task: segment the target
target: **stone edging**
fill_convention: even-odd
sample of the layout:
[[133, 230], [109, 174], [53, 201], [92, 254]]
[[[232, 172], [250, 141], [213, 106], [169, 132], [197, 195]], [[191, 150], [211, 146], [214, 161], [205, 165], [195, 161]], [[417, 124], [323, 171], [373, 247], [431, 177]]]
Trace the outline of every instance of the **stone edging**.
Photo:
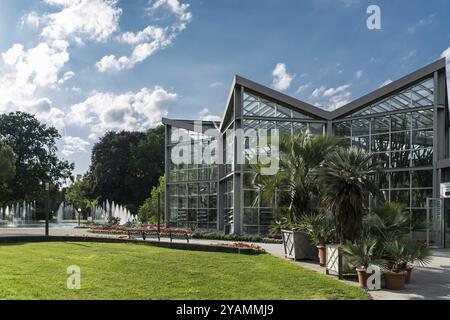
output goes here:
[[259, 254], [259, 252], [249, 248], [238, 248], [215, 245], [188, 243], [157, 241], [147, 241], [131, 239], [122, 239], [103, 237], [88, 237], [66, 236], [51, 236], [47, 237], [43, 236], [12, 236], [10, 237], [0, 237], [0, 244], [36, 243], [41, 242], [86, 242], [109, 243], [129, 243], [149, 245], [159, 247], [172, 249], [185, 250], [211, 252], [231, 253], [242, 254]]

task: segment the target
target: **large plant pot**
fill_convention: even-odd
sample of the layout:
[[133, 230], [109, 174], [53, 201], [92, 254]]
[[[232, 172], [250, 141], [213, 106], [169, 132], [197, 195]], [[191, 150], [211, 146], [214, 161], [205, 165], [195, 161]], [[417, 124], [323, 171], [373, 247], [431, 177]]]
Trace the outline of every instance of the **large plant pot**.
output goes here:
[[356, 268], [357, 273], [358, 277], [359, 286], [362, 288], [367, 288], [367, 281], [370, 274], [367, 273], [365, 268]]
[[326, 247], [324, 246], [317, 246], [318, 252], [319, 262], [320, 266], [324, 267], [326, 264]]
[[338, 244], [326, 244], [326, 273], [328, 274], [332, 273], [337, 274], [341, 279], [345, 275], [355, 275], [355, 270], [350, 265], [347, 258], [343, 255], [341, 249], [342, 245]]
[[286, 258], [290, 258], [296, 260], [317, 260], [317, 248], [313, 246], [308, 238], [305, 233], [298, 231], [282, 230], [283, 244]]
[[414, 267], [409, 266], [405, 268], [406, 275], [405, 278], [405, 284], [409, 284], [411, 280], [411, 276], [413, 268]]
[[406, 271], [402, 271], [398, 273], [388, 271], [384, 273], [384, 277], [386, 286], [387, 289], [394, 290], [401, 290], [405, 288]]

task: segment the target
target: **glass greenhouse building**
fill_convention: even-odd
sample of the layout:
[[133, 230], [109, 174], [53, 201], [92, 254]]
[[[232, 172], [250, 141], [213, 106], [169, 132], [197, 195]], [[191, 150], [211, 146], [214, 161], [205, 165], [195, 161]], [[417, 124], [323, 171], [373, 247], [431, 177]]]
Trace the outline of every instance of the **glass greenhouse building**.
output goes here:
[[[165, 209], [166, 222], [173, 227], [186, 227], [240, 234], [266, 234], [272, 222], [272, 206], [258, 198], [258, 190], [252, 183], [253, 173], [248, 163], [256, 149], [248, 143], [249, 138], [244, 133], [244, 149], [238, 147], [236, 131], [250, 132], [254, 129], [278, 130], [280, 134], [308, 130], [313, 135], [331, 134], [346, 140], [351, 145], [357, 146], [375, 154], [384, 163], [384, 172], [377, 180], [386, 200], [405, 203], [413, 219], [430, 222], [429, 230], [412, 232], [412, 237], [429, 241], [438, 246], [450, 245], [450, 199], [446, 199], [450, 192], [445, 192], [446, 182], [450, 182], [450, 124], [445, 64], [445, 59], [441, 59], [331, 112], [327, 111], [238, 76], [234, 80], [221, 122], [202, 121], [201, 125], [192, 120], [162, 119], [166, 129], [166, 161], [165, 174], [166, 178]], [[185, 161], [173, 161], [174, 154]]]

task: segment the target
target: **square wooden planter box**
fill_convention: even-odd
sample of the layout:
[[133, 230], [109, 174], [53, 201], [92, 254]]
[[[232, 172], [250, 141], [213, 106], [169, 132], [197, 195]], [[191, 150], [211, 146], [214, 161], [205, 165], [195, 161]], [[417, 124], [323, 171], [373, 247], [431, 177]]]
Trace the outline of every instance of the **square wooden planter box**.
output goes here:
[[318, 256], [318, 249], [312, 245], [305, 233], [298, 231], [282, 230], [282, 234], [284, 250], [286, 258], [290, 258], [296, 260], [317, 260]]

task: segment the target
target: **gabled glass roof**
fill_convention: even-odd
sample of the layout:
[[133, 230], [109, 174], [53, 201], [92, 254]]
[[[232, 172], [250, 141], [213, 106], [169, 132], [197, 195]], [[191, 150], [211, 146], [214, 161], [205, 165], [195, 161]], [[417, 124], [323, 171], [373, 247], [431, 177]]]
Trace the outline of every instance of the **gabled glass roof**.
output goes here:
[[434, 106], [434, 83], [433, 78], [428, 78], [420, 83], [410, 87], [381, 101], [364, 108], [356, 112], [350, 114], [345, 117], [348, 118], [359, 116], [370, 115], [387, 112], [404, 110], [409, 108], [426, 107], [430, 107]]
[[289, 118], [308, 119], [314, 119], [308, 115], [283, 104], [274, 102], [264, 98], [245, 90], [244, 92], [243, 107], [243, 112], [244, 116], [264, 117], [275, 118], [281, 118], [285, 119]]

